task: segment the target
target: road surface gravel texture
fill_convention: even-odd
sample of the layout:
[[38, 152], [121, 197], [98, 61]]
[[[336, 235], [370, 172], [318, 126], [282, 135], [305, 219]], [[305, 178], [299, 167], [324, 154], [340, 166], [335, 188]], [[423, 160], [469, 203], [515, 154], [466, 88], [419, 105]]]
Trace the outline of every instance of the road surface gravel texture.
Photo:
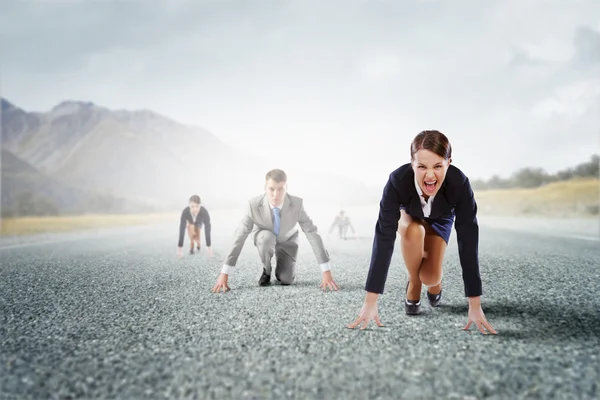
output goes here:
[[372, 243], [373, 224], [360, 226], [358, 239], [346, 240], [326, 236], [328, 219], [320, 223], [332, 259], [333, 275], [342, 291], [325, 293], [319, 290], [321, 272], [307, 242], [302, 235], [296, 285], [258, 287], [261, 268], [255, 248], [248, 239], [234, 273], [230, 278], [231, 293], [217, 294], [210, 293], [230, 243], [236, 221], [219, 225], [215, 217], [213, 260], [202, 254], [175, 257], [177, 225], [111, 229], [102, 231], [0, 240], [0, 399], [173, 399], [177, 398], [222, 399], [597, 399], [600, 361], [600, 242], [594, 237], [587, 239], [508, 229], [481, 224], [480, 251], [481, 273], [484, 287], [483, 310], [498, 335], [482, 335], [473, 325], [468, 333], [460, 329], [467, 323], [467, 310], [454, 231], [444, 260], [443, 297], [440, 307], [431, 309], [424, 296], [421, 316], [405, 316], [403, 304], [406, 274], [397, 245], [384, 293], [378, 300], [383, 329], [372, 324], [366, 331], [346, 329], [346, 325], [355, 319], [363, 300]]

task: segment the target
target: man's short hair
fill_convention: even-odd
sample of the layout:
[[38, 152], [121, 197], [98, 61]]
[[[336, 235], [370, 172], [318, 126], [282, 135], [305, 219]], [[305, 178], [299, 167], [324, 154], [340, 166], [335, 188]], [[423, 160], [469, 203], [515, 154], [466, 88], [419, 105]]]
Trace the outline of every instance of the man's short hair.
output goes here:
[[267, 181], [270, 179], [277, 183], [283, 182], [287, 182], [287, 176], [283, 170], [279, 169], [275, 169], [268, 171], [265, 177], [265, 181]]

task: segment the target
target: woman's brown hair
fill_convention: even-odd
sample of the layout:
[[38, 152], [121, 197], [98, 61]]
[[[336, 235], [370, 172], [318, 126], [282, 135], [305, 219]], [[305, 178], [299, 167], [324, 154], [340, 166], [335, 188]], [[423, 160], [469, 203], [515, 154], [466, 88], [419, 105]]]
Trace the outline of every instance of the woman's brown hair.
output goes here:
[[414, 139], [411, 145], [411, 160], [414, 160], [414, 156], [416, 152], [422, 149], [428, 150], [447, 160], [451, 160], [451, 154], [452, 150], [448, 138], [442, 133], [436, 130], [427, 130], [419, 133]]

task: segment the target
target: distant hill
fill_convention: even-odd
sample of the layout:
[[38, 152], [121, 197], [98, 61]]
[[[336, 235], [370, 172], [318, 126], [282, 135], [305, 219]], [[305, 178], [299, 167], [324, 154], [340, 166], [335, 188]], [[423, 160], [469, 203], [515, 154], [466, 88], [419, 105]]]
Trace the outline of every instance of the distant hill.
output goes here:
[[[125, 198], [133, 204], [142, 204], [158, 210], [169, 210], [183, 206], [191, 194], [197, 193], [212, 207], [238, 206], [252, 196], [261, 192], [264, 174], [270, 169], [278, 167], [270, 160], [257, 157], [226, 145], [211, 133], [201, 128], [182, 124], [149, 110], [113, 110], [90, 102], [64, 101], [47, 112], [29, 112], [1, 98], [2, 148], [26, 164], [11, 160], [12, 168], [33, 168], [45, 178], [35, 177], [22, 182], [28, 191], [39, 192], [45, 196], [50, 191], [41, 182], [47, 180], [55, 182], [52, 194], [64, 189], [63, 200], [70, 196], [78, 199], [75, 189], [103, 193], [114, 198]], [[365, 184], [324, 172], [309, 181], [311, 192], [327, 194], [327, 201], [340, 203], [349, 202], [356, 203], [377, 201], [381, 191], [368, 190]], [[8, 191], [6, 198], [3, 193], [3, 207], [11, 207], [19, 183], [10, 179], [2, 182], [3, 192]], [[292, 194], [303, 195], [291, 189]]]
[[[3, 216], [42, 215], [73, 214], [87, 212], [133, 212], [137, 210], [144, 209], [144, 205], [92, 191], [87, 191], [65, 185], [45, 175], [7, 150], [1, 150], [0, 156], [1, 184], [2, 182], [1, 201], [2, 207], [1, 211]], [[151, 211], [150, 207], [146, 207], [145, 211]]]

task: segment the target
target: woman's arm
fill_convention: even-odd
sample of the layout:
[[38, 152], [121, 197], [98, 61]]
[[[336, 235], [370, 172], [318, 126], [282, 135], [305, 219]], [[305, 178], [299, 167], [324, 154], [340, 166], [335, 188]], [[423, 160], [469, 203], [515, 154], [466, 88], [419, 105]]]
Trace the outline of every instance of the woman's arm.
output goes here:
[[206, 208], [202, 207], [203, 213], [203, 221], [205, 233], [205, 239], [206, 245], [207, 247], [211, 247], [211, 223], [210, 216]]
[[369, 271], [365, 287], [366, 292], [382, 294], [383, 292], [394, 248], [400, 215], [400, 197], [391, 175], [387, 183], [384, 188], [382, 198], [380, 202], [380, 209], [377, 223], [375, 229], [375, 234]]
[[458, 202], [455, 207], [456, 220], [455, 227], [457, 234], [457, 239], [460, 263], [461, 263], [464, 286], [465, 296], [470, 297], [481, 296], [482, 292], [482, 286], [479, 269], [478, 249], [479, 235], [479, 231], [477, 217], [477, 206], [469, 180], [467, 177], [461, 189]]
[[186, 222], [185, 210], [184, 210], [181, 215], [180, 220], [179, 230], [178, 247], [183, 247], [184, 235], [185, 234]]

